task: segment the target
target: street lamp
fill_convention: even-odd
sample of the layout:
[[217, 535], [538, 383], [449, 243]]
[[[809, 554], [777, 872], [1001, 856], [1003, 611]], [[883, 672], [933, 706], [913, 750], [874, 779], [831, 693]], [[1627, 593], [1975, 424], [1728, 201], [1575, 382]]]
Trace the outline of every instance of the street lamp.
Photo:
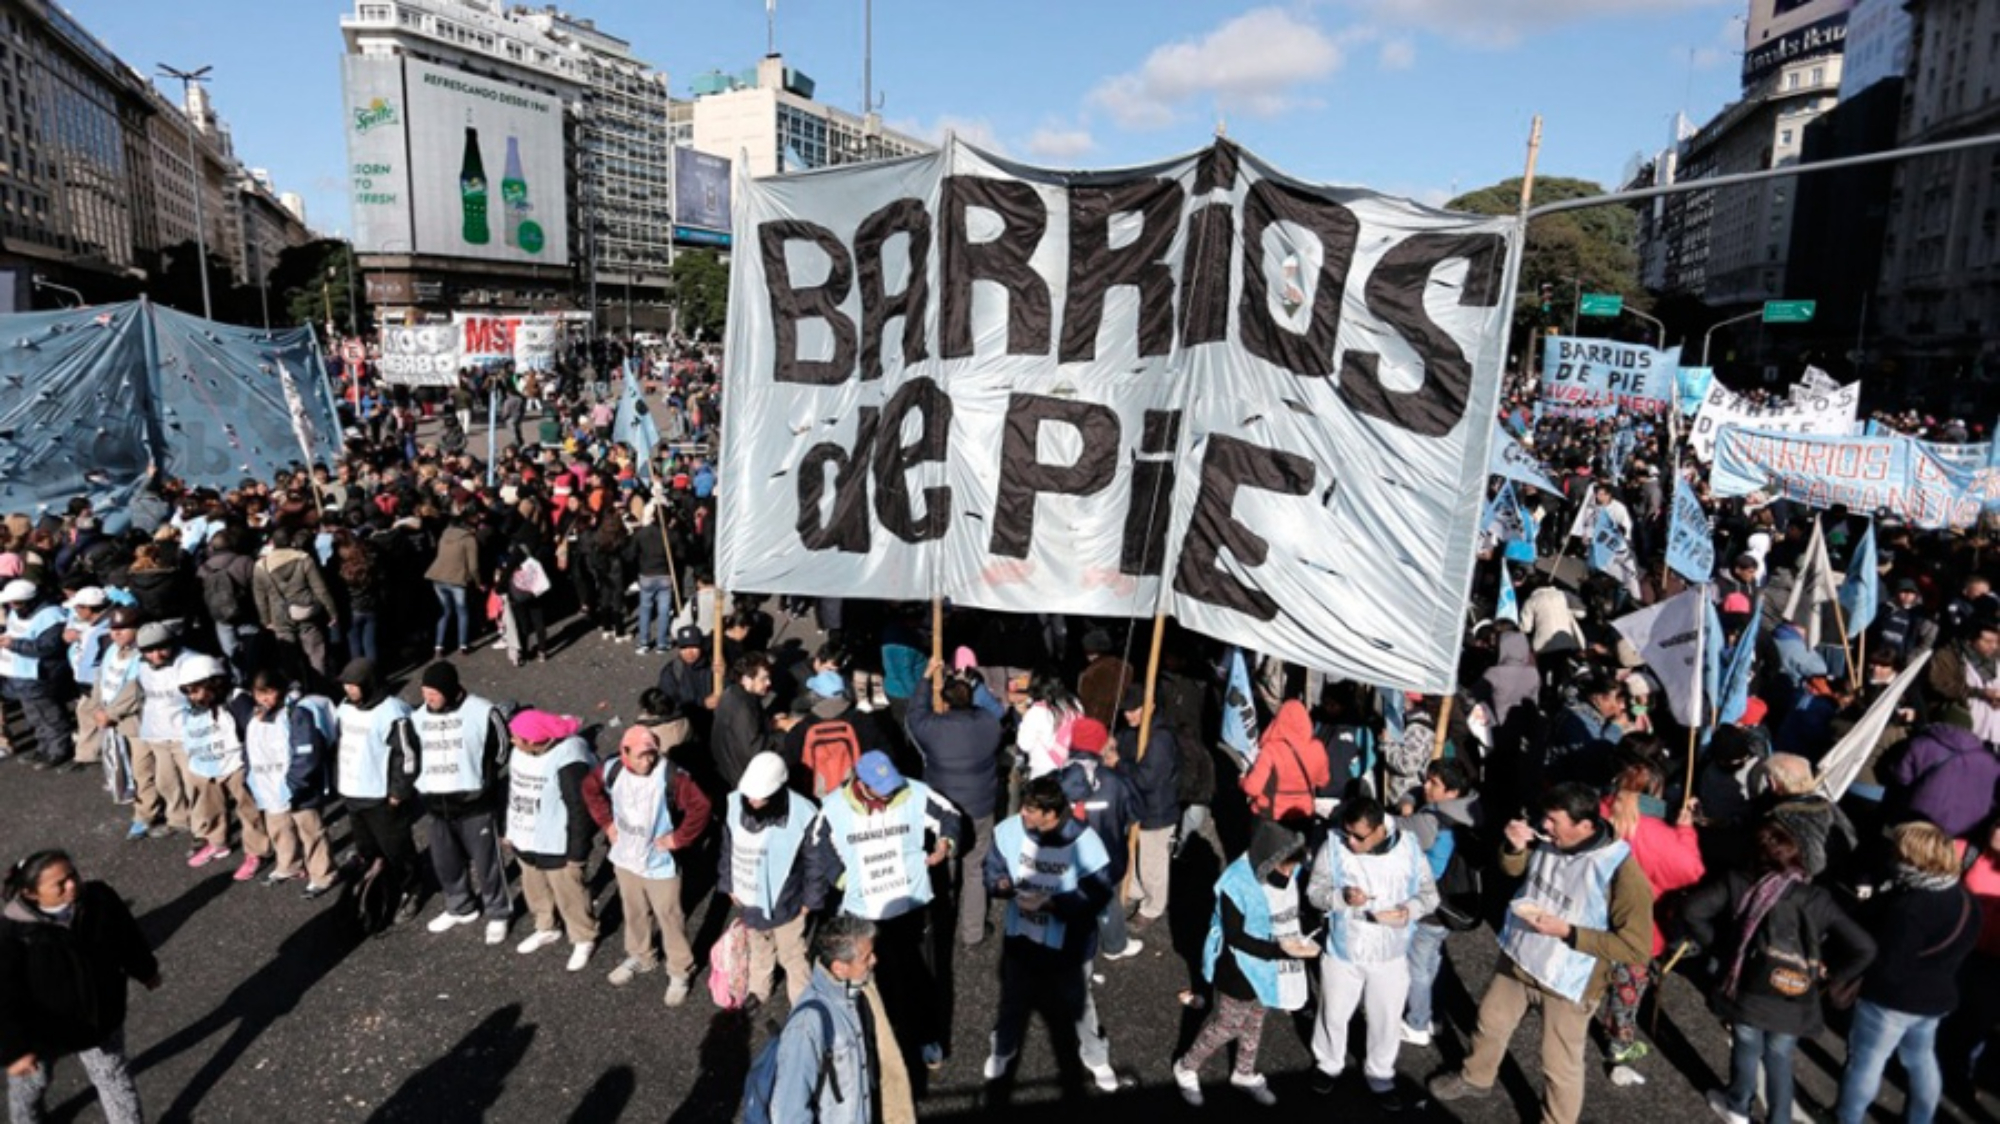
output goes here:
[[74, 307], [84, 307], [88, 303], [81, 292], [71, 287], [55, 283], [40, 274], [33, 274], [31, 280], [34, 287], [57, 290], [69, 294], [76, 299], [77, 303]]
[[192, 89], [196, 83], [205, 81], [212, 67], [205, 65], [193, 71], [185, 71], [160, 63], [161, 76], [180, 80], [183, 86], [183, 98], [182, 109], [188, 125], [188, 154], [194, 193], [198, 259], [205, 319], [213, 320], [209, 277], [206, 256], [205, 221], [203, 202], [202, 176], [195, 140], [196, 125], [189, 109]]
[[1702, 353], [1702, 366], [1705, 368], [1709, 366], [1710, 347], [1713, 334], [1723, 327], [1762, 316], [1762, 308], [1757, 310], [1727, 319], [1712, 326], [1705, 332]]

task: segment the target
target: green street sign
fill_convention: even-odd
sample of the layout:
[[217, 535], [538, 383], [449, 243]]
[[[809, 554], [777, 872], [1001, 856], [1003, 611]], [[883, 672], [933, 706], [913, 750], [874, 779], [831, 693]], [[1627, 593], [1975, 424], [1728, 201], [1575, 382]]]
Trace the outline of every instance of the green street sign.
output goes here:
[[1621, 314], [1623, 306], [1623, 295], [1612, 293], [1583, 293], [1580, 298], [1579, 315], [1586, 317], [1615, 317]]
[[1773, 324], [1792, 324], [1807, 323], [1813, 320], [1816, 309], [1816, 302], [1809, 300], [1781, 300], [1766, 302], [1763, 307], [1762, 322]]

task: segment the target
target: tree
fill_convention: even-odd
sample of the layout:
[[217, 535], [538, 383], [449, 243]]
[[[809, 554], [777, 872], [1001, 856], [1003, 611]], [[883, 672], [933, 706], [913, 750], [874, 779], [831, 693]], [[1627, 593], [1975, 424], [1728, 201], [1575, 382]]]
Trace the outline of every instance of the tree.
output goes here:
[[350, 334], [356, 331], [350, 315], [358, 305], [350, 300], [350, 278], [356, 276], [350, 264], [351, 247], [344, 241], [324, 239], [285, 249], [279, 256], [270, 274], [269, 286], [273, 295], [274, 324], [280, 315], [277, 310], [282, 299], [284, 322], [290, 325], [324, 325], [330, 311], [337, 331]]
[[[1637, 217], [1626, 205], [1588, 207], [1538, 218], [1530, 224], [1520, 277], [1515, 314], [1516, 333], [1556, 326], [1566, 333], [1578, 291], [1621, 294], [1628, 306], [1650, 312], [1652, 301], [1638, 276]], [[1491, 215], [1517, 214], [1522, 181], [1517, 177], [1458, 197], [1446, 205], [1448, 209]], [[1535, 181], [1532, 203], [1537, 205], [1604, 194], [1604, 188], [1590, 181], [1546, 176]], [[1601, 330], [1585, 328], [1588, 322], [1579, 322], [1578, 334], [1614, 335], [1608, 321]], [[1543, 286], [1552, 295], [1544, 312]]]
[[708, 250], [689, 250], [678, 254], [669, 272], [668, 298], [678, 306], [680, 330], [687, 336], [712, 341], [721, 340], [726, 321], [729, 280], [728, 270], [715, 252]]
[[[161, 249], [159, 257], [160, 264], [148, 283], [148, 296], [157, 303], [195, 316], [203, 315], [202, 277], [198, 265], [199, 247], [193, 239]], [[254, 322], [243, 319], [232, 297], [233, 279], [229, 263], [211, 249], [208, 255], [208, 277], [213, 318], [221, 322], [249, 324]]]

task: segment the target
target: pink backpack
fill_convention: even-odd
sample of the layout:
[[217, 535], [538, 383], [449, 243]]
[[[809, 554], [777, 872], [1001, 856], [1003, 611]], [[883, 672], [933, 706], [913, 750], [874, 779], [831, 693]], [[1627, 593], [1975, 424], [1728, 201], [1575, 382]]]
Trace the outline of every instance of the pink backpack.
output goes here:
[[724, 1010], [740, 1009], [747, 999], [749, 990], [749, 931], [741, 918], [732, 921], [710, 951], [708, 982], [711, 997], [717, 1008]]

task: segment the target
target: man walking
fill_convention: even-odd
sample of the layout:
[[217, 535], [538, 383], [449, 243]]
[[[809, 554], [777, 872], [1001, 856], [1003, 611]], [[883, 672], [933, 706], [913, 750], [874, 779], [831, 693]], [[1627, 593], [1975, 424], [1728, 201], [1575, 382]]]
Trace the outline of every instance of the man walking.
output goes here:
[[1541, 799], [1543, 841], [1524, 819], [1507, 823], [1500, 867], [1510, 877], [1527, 876], [1511, 905], [1499, 939], [1505, 958], [1481, 1002], [1476, 1033], [1462, 1071], [1435, 1075], [1430, 1082], [1431, 1095], [1441, 1103], [1490, 1095], [1511, 1035], [1531, 1005], [1542, 1009], [1543, 1124], [1576, 1124], [1584, 1094], [1584, 1054], [1591, 1015], [1605, 991], [1612, 963], [1643, 964], [1650, 958], [1653, 896], [1650, 884], [1629, 850], [1598, 815], [1599, 797], [1582, 784], [1563, 784], [1549, 790]]

